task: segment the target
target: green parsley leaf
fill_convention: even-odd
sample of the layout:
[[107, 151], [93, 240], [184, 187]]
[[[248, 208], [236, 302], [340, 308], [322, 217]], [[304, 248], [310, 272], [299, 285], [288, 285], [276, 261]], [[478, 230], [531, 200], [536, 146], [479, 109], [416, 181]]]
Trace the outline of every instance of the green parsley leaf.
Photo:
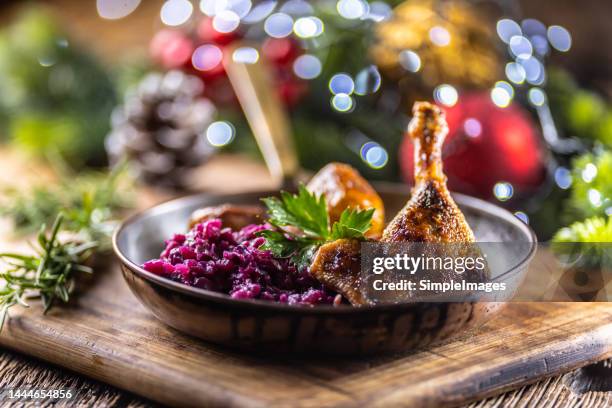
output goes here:
[[266, 241], [261, 248], [265, 250], [270, 250], [275, 257], [290, 258], [300, 267], [307, 267], [313, 255], [320, 245], [339, 239], [365, 239], [365, 234], [370, 228], [374, 209], [365, 210], [345, 209], [342, 213], [339, 220], [330, 226], [327, 204], [324, 196], [317, 196], [309, 191], [301, 184], [296, 195], [283, 191], [280, 198], [270, 197], [262, 199], [268, 210], [268, 221], [275, 229], [260, 232]]
[[364, 235], [370, 228], [372, 224], [372, 218], [375, 210], [373, 209], [362, 211], [347, 208], [342, 212], [339, 220], [332, 225], [331, 240], [346, 238], [355, 238], [359, 239], [364, 237]]
[[301, 184], [297, 195], [282, 191], [280, 199], [272, 197], [262, 199], [268, 208], [270, 222], [274, 225], [279, 227], [290, 226], [296, 227], [301, 230], [304, 234], [314, 237], [328, 238], [329, 232], [329, 224], [326, 203], [324, 197], [318, 197], [310, 192]]

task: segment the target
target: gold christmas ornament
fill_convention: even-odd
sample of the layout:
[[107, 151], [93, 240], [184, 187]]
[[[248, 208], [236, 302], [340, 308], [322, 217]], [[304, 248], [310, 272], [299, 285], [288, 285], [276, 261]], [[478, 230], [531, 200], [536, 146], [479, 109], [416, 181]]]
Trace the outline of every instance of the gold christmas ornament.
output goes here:
[[371, 57], [385, 75], [399, 82], [403, 89], [412, 94], [427, 93], [431, 96], [431, 89], [440, 84], [445, 83], [462, 88], [481, 88], [490, 86], [500, 77], [500, 61], [495, 42], [495, 32], [487, 20], [481, 16], [473, 6], [459, 1], [448, 2], [429, 0], [408, 0], [395, 7], [392, 18], [376, 26], [375, 40], [370, 50]]

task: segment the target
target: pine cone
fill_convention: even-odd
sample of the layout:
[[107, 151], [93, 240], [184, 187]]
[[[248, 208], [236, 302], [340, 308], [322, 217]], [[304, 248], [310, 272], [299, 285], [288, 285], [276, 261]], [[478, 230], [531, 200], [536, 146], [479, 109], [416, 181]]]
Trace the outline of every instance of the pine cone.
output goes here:
[[179, 71], [171, 71], [164, 74], [151, 73], [142, 80], [134, 91], [128, 92], [123, 105], [116, 108], [111, 118], [112, 130], [106, 141], [106, 148], [112, 165], [125, 159], [136, 172], [138, 178], [148, 184], [176, 189], [186, 189], [189, 171], [205, 162], [215, 149], [206, 141], [205, 133], [215, 114], [215, 107], [209, 100], [201, 96], [204, 84], [199, 78], [185, 74]]

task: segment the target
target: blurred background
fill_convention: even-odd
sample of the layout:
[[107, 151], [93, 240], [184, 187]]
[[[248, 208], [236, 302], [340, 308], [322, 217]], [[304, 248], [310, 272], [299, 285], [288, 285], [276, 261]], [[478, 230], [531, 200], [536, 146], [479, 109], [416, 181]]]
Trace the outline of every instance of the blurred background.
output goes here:
[[255, 142], [221, 63], [225, 57], [247, 64], [266, 59], [273, 78], [272, 92], [279, 96], [290, 115], [293, 137], [302, 168], [315, 171], [330, 161], [350, 162], [368, 179], [411, 183], [413, 149], [404, 134], [414, 100], [431, 100], [446, 108], [450, 131], [444, 149], [445, 170], [452, 190], [484, 198], [507, 208], [536, 230], [541, 240], [550, 239], [563, 227], [566, 240], [612, 241], [612, 185], [612, 55], [610, 51], [612, 3], [608, 1], [413, 0], [395, 1], [339, 0], [316, 1], [184, 0], [58, 0], [41, 2], [3, 1], [0, 7], [0, 136], [3, 180], [7, 190], [0, 211], [18, 224], [30, 225], [48, 218], [56, 208], [44, 207], [61, 188], [51, 191], [39, 188], [24, 194], [27, 176], [39, 183], [47, 178], [57, 185], [96, 173], [93, 185], [108, 177], [109, 168], [121, 166], [138, 185], [165, 190], [170, 195], [209, 188], [222, 176], [247, 188], [262, 185], [256, 175], [265, 174]]

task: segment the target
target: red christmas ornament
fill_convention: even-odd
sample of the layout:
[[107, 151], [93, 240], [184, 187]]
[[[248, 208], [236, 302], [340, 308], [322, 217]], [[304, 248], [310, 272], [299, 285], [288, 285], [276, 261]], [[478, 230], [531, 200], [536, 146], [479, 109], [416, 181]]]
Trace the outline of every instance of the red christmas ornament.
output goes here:
[[[493, 104], [488, 93], [462, 95], [457, 104], [449, 108], [445, 108], [449, 131], [443, 146], [443, 156], [444, 170], [448, 178], [448, 185], [451, 190], [488, 199], [494, 198], [494, 188], [497, 183], [502, 182], [511, 183], [513, 196], [525, 196], [536, 190], [544, 181], [546, 173], [546, 150], [528, 113], [517, 104], [513, 104], [503, 109]], [[409, 183], [413, 182], [414, 151], [412, 141], [405, 137], [400, 148], [400, 165], [404, 179]], [[504, 200], [511, 198], [505, 195]]]

